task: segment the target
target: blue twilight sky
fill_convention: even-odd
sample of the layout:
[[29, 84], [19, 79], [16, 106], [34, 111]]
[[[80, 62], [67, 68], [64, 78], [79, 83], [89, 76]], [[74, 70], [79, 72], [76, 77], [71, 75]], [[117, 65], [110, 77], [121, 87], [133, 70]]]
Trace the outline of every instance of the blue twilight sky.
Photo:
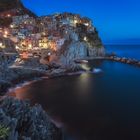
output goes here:
[[128, 44], [131, 43], [140, 44], [140, 0], [22, 0], [25, 6], [30, 9], [38, 15], [38, 16], [45, 15], [57, 12], [69, 12], [78, 13], [82, 15], [82, 16], [86, 16], [92, 19], [94, 24], [97, 28], [102, 39], [104, 43], [117, 43], [119, 44], [124, 43]]

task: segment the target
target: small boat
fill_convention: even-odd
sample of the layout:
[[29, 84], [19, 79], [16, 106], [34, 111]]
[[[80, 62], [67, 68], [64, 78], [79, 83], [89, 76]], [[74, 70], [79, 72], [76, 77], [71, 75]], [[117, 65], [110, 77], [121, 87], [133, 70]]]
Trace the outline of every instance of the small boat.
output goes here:
[[102, 71], [102, 69], [98, 68], [93, 68], [92, 72], [95, 73], [101, 73]]
[[75, 63], [88, 63], [88, 61], [86, 60], [75, 60]]

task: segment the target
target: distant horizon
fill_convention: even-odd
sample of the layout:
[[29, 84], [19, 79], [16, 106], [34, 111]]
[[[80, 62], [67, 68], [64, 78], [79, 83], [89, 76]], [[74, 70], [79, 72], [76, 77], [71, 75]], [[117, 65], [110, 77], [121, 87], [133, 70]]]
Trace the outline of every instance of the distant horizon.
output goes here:
[[114, 45], [140, 45], [140, 39], [133, 39], [127, 38], [129, 39], [124, 39], [116, 40], [118, 39], [114, 40], [107, 40], [109, 41], [105, 40], [102, 40], [103, 43], [109, 45], [109, 44]]

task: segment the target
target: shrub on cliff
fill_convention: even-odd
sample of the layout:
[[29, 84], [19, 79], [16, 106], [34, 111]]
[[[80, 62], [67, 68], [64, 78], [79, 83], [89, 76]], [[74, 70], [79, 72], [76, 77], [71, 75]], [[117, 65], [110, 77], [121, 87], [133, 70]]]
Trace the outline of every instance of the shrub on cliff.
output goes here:
[[[1, 138], [7, 138], [3, 140], [61, 140], [61, 134], [59, 130], [51, 123], [49, 118], [45, 111], [44, 111], [40, 105], [36, 105], [32, 107], [30, 105], [28, 101], [22, 101], [15, 99], [11, 97], [6, 97], [0, 100], [0, 126], [2, 126], [1, 129]], [[7, 127], [2, 127], [5, 126]]]
[[7, 138], [9, 134], [9, 127], [4, 126], [0, 125], [0, 139], [2, 140]]

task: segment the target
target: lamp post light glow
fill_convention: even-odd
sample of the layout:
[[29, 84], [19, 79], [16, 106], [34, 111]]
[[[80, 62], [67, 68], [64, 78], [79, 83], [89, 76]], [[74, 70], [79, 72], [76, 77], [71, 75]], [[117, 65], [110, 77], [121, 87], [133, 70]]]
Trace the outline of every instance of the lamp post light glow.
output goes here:
[[8, 13], [7, 17], [11, 17], [10, 13], [9, 15]]
[[1, 48], [3, 44], [1, 43], [3, 42], [0, 42], [0, 46]]
[[49, 52], [48, 55], [49, 56], [52, 54]]
[[8, 35], [8, 31], [4, 31], [4, 34], [7, 35]]
[[10, 28], [14, 28], [14, 24], [13, 26], [11, 23]]
[[2, 44], [4, 43], [0, 42], [0, 48], [3, 49], [5, 48], [5, 45]]
[[87, 41], [87, 37], [84, 37], [84, 41]]

